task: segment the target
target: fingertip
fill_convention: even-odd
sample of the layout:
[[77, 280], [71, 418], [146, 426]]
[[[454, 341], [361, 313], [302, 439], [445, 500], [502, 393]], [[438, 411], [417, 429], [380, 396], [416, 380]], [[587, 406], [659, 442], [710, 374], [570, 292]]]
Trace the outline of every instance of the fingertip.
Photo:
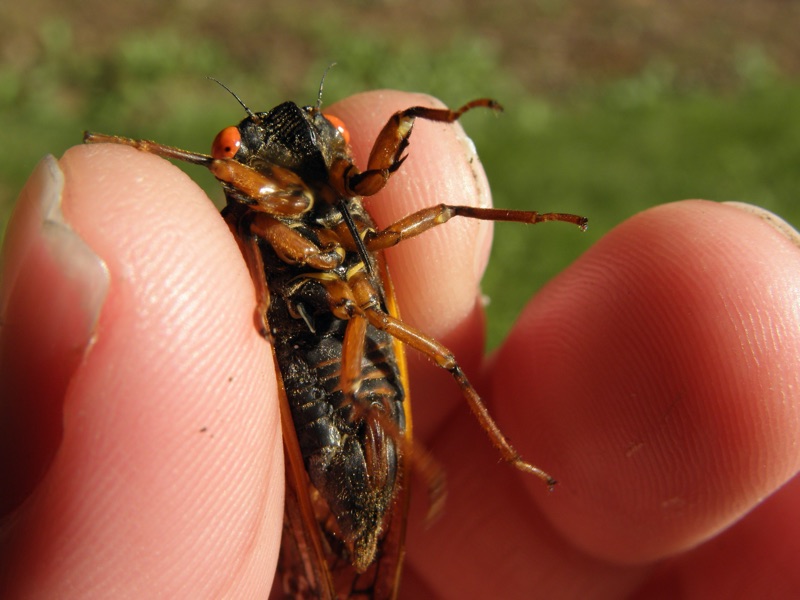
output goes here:
[[495, 395], [522, 400], [513, 404], [515, 419], [501, 418], [509, 403], [498, 403], [497, 412], [513, 439], [524, 440], [525, 455], [560, 479], [560, 502], [544, 505], [553, 523], [580, 546], [597, 555], [625, 562], [652, 560], [695, 544], [725, 527], [794, 474], [800, 465], [790, 449], [800, 426], [796, 393], [800, 380], [800, 316], [796, 311], [800, 254], [796, 245], [769, 225], [738, 209], [709, 202], [689, 201], [652, 208], [617, 227], [532, 301], [496, 358]]
[[712, 540], [660, 565], [642, 588], [629, 597], [639, 600], [680, 596], [686, 598], [706, 598], [710, 597], [739, 598], [765, 597], [774, 598], [793, 598], [800, 587], [800, 574], [796, 569], [797, 557], [800, 553], [800, 521], [796, 518], [800, 492], [800, 477], [796, 477], [758, 505], [753, 511]]

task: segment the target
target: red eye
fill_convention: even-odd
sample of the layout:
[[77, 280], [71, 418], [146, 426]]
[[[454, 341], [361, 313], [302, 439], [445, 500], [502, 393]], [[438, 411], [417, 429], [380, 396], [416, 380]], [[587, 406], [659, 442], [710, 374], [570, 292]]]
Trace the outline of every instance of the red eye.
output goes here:
[[212, 143], [211, 156], [216, 159], [232, 158], [236, 155], [241, 145], [241, 135], [237, 127], [233, 126], [229, 126], [219, 132]]
[[322, 115], [338, 130], [340, 134], [343, 138], [346, 144], [350, 144], [350, 134], [347, 128], [342, 120], [332, 115], [328, 114]]

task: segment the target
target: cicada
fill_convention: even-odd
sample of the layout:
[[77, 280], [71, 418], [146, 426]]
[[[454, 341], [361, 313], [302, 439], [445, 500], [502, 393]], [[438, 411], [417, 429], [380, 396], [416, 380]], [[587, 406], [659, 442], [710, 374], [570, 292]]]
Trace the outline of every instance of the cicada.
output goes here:
[[383, 250], [457, 217], [528, 223], [563, 221], [586, 228], [586, 219], [575, 215], [482, 208], [441, 203], [409, 215], [382, 229], [377, 228], [361, 200], [380, 191], [404, 162], [415, 119], [453, 124], [464, 113], [478, 107], [500, 110], [499, 104], [489, 99], [477, 99], [456, 109], [415, 106], [391, 115], [375, 141], [365, 170], [355, 165], [344, 123], [321, 110], [321, 89], [315, 107], [285, 102], [266, 112], [253, 112], [234, 94], [247, 115], [238, 125], [224, 128], [215, 139], [209, 156], [148, 141], [86, 132], [85, 142], [125, 144], [156, 155], [204, 166], [221, 182], [228, 203], [221, 213], [239, 244], [256, 289], [256, 324], [271, 345], [282, 391], [281, 410], [286, 467], [286, 494], [283, 535], [278, 574], [285, 597], [297, 599], [389, 599], [397, 596], [401, 575], [410, 472], [416, 465], [405, 364], [404, 345], [423, 353], [452, 374], [470, 408], [505, 461], [553, 486], [556, 480], [523, 459], [502, 434], [450, 350], [400, 319]]

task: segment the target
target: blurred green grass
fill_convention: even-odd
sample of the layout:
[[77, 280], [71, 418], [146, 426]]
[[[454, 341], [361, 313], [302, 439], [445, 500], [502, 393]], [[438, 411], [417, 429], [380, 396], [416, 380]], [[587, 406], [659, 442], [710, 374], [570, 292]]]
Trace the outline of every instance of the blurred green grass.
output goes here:
[[[800, 216], [795, 196], [800, 184], [798, 138], [800, 127], [800, 83], [783, 74], [757, 46], [742, 46], [731, 59], [736, 85], [718, 89], [698, 83], [688, 86], [676, 75], [676, 66], [660, 58], [633, 73], [600, 82], [584, 81], [557, 93], [532, 94], [517, 74], [506, 69], [496, 42], [464, 28], [442, 43], [422, 37], [404, 40], [362, 30], [359, 35], [341, 36], [344, 17], [331, 11], [298, 25], [290, 13], [277, 15], [277, 25], [308, 45], [303, 61], [286, 56], [286, 67], [275, 66], [283, 57], [274, 57], [259, 68], [258, 56], [245, 60], [220, 37], [208, 35], [186, 43], [169, 24], [134, 28], [100, 48], [78, 43], [71, 20], [52, 18], [35, 31], [38, 47], [35, 60], [0, 65], [0, 125], [7, 141], [0, 167], [0, 217], [4, 231], [14, 200], [28, 173], [45, 153], [59, 154], [80, 141], [84, 129], [152, 139], [203, 152], [219, 128], [240, 119], [239, 108], [205, 76], [218, 77], [258, 110], [289, 98], [303, 104], [314, 101], [320, 75], [332, 59], [339, 63], [326, 82], [325, 104], [356, 92], [383, 87], [430, 93], [453, 106], [480, 95], [496, 97], [507, 107], [504, 115], [468, 114], [463, 121], [486, 167], [496, 206], [577, 213], [590, 217], [590, 230], [586, 235], [566, 226], [498, 225], [492, 260], [483, 285], [489, 304], [489, 346], [499, 344], [528, 297], [618, 222], [651, 206], [684, 198], [735, 199], [763, 205], [797, 226]], [[222, 196], [210, 175], [193, 168], [187, 171], [219, 201]], [[430, 200], [458, 202], [456, 198]]]

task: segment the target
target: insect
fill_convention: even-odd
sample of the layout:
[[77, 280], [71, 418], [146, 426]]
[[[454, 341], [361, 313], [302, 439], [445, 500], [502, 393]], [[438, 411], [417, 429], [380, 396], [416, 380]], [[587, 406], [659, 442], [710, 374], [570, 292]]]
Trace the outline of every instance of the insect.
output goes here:
[[256, 323], [271, 344], [282, 390], [281, 410], [287, 473], [286, 499], [279, 574], [286, 597], [300, 599], [395, 598], [402, 566], [410, 468], [416, 466], [403, 345], [428, 355], [453, 376], [475, 416], [505, 461], [553, 486], [556, 480], [521, 458], [496, 425], [449, 349], [400, 320], [383, 250], [457, 217], [529, 223], [560, 220], [586, 228], [586, 218], [568, 214], [520, 211], [441, 204], [417, 212], [378, 230], [360, 200], [381, 190], [403, 163], [415, 119], [451, 123], [473, 108], [501, 109], [493, 99], [476, 99], [455, 110], [415, 106], [393, 114], [376, 138], [365, 171], [354, 164], [345, 126], [340, 120], [321, 111], [322, 85], [316, 105], [302, 107], [288, 101], [266, 112], [253, 112], [234, 94], [247, 115], [238, 125], [223, 129], [214, 140], [210, 156], [152, 142], [86, 132], [86, 143], [115, 143], [208, 168], [223, 186], [228, 203], [221, 213], [238, 241], [257, 291]]

